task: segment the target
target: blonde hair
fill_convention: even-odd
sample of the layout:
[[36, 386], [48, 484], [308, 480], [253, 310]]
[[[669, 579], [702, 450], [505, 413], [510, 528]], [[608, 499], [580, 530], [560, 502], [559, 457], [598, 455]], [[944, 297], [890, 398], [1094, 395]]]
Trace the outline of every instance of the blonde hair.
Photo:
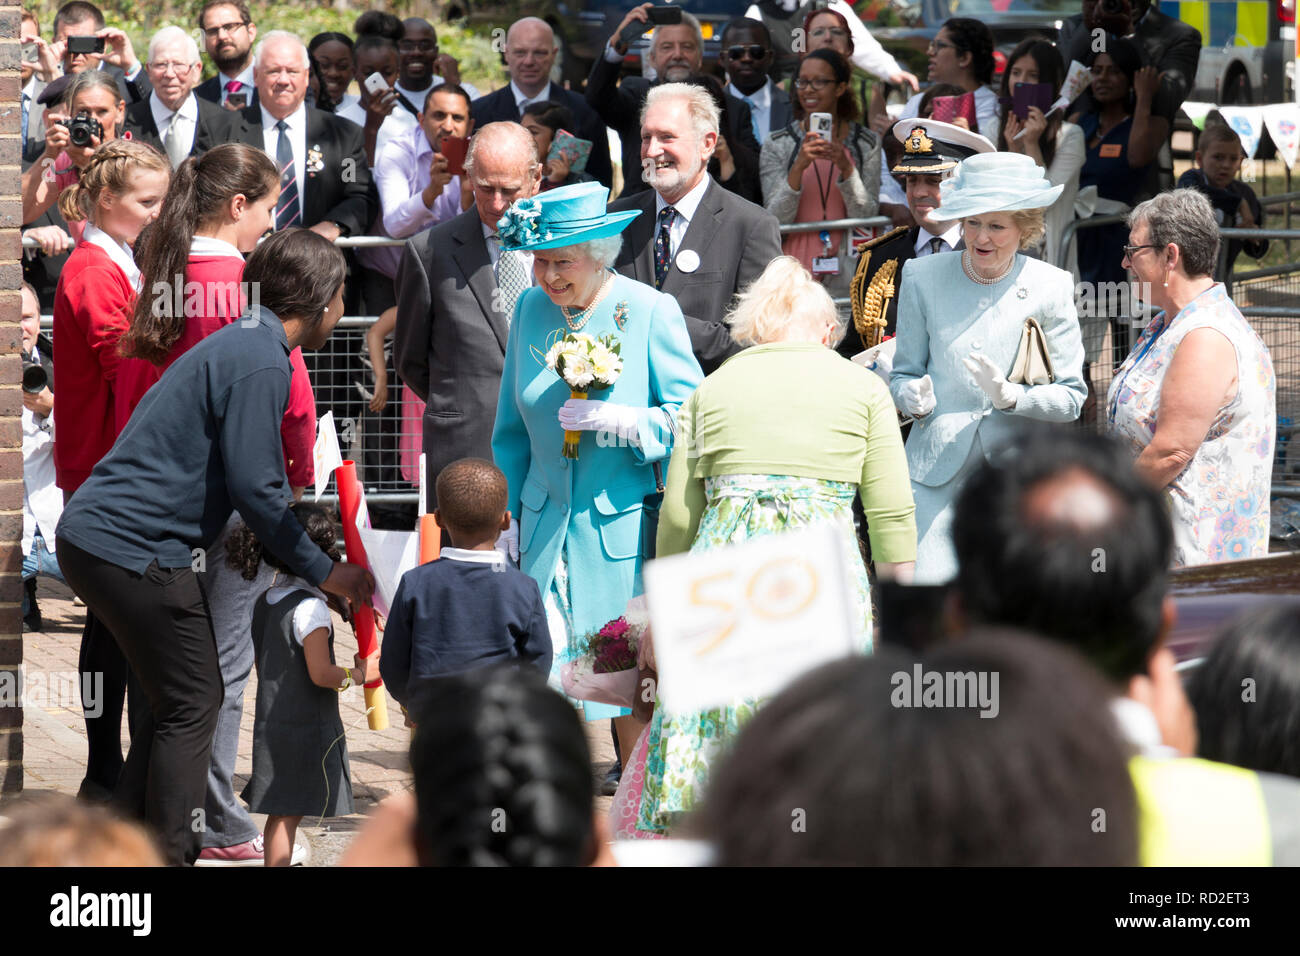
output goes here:
[[779, 256], [771, 261], [764, 271], [738, 295], [737, 301], [726, 317], [734, 341], [743, 348], [779, 341], [820, 340], [826, 326], [833, 326], [832, 347], [838, 343], [845, 333], [846, 319], [840, 314], [827, 290], [813, 278], [797, 259], [789, 256]]
[[168, 159], [152, 147], [139, 142], [117, 139], [103, 144], [92, 155], [87, 165], [80, 173], [78, 182], [69, 186], [60, 194], [58, 202], [59, 211], [68, 222], [88, 219], [105, 190], [119, 195], [127, 190], [135, 173], [142, 171], [164, 172], [170, 176], [171, 168]]
[[1010, 213], [1015, 225], [1020, 231], [1019, 249], [1024, 250], [1037, 246], [1045, 234], [1045, 224], [1044, 211], [1041, 207], [1036, 209], [1016, 210]]

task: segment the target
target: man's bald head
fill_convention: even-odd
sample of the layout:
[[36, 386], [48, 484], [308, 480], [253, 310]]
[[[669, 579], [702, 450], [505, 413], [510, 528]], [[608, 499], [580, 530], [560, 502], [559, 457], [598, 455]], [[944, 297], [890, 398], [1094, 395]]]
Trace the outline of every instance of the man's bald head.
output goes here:
[[540, 184], [541, 169], [535, 139], [521, 124], [503, 121], [488, 124], [478, 131], [470, 141], [465, 167], [474, 191], [475, 203], [482, 222], [493, 229], [508, 206], [517, 199], [534, 196]]
[[527, 17], [513, 23], [507, 33], [504, 53], [507, 69], [513, 82], [530, 98], [538, 96], [550, 84], [550, 75], [556, 59], [558, 48], [552, 28], [544, 21], [535, 17]]
[[992, 461], [984, 463], [968, 478], [956, 502], [952, 531], [959, 567], [956, 585], [963, 609], [975, 622], [1022, 628], [1073, 645], [1111, 678], [1122, 683], [1144, 671], [1162, 636], [1162, 607], [1167, 591], [1173, 536], [1161, 493], [1141, 480], [1133, 470], [1133, 455], [1110, 439], [1076, 433], [1043, 432], [1024, 436]]

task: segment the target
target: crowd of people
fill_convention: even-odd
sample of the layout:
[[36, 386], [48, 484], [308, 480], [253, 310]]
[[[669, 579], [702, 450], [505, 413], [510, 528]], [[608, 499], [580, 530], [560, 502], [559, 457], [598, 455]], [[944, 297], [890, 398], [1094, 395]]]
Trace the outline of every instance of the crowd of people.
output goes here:
[[[1218, 280], [1220, 228], [1261, 223], [1235, 131], [1211, 122], [1176, 190], [1161, 157], [1190, 79], [1183, 28], [1140, 1], [1084, 6], [1059, 39], [1028, 38], [1013, 49], [995, 91], [993, 33], [978, 20], [951, 18], [932, 41], [927, 89], [881, 49], [847, 4], [752, 10], [721, 32], [722, 81], [705, 70], [703, 32], [693, 16], [653, 28], [644, 77], [622, 75], [629, 40], [653, 5], [634, 6], [614, 29], [581, 93], [554, 82], [558, 40], [544, 20], [524, 17], [504, 33], [505, 84], [484, 95], [464, 80], [427, 20], [366, 11], [349, 34], [259, 33], [243, 0], [208, 0], [196, 23], [216, 74], [203, 83], [199, 45], [178, 26], [152, 35], [145, 62], [90, 2], [61, 6], [49, 42], [25, 13], [23, 222], [40, 251], [25, 263], [23, 351], [41, 387], [24, 388], [24, 613], [38, 629], [37, 575], [65, 579], [86, 607], [79, 668], [105, 675], [103, 706], [86, 712], [88, 753], [80, 797], [149, 824], [165, 863], [227, 866], [298, 863], [300, 820], [354, 812], [338, 692], [383, 678], [411, 725], [415, 794], [380, 808], [351, 851], [353, 863], [603, 865], [611, 836], [706, 848], [699, 858], [726, 864], [1139, 864], [1297, 861], [1300, 841], [1277, 821], [1300, 808], [1300, 783], [1286, 723], [1240, 712], [1223, 690], [1253, 666], [1277, 672], [1271, 714], [1297, 710], [1295, 614], [1239, 622], [1196, 675], [1193, 714], [1168, 645], [1170, 568], [1266, 555], [1278, 409], [1271, 356]], [[742, 697], [705, 711], [575, 694], [571, 670], [642, 595], [645, 562], [680, 553], [704, 554], [820, 522], [835, 528], [858, 656], [809, 673], [774, 698]], [[368, 614], [374, 577], [341, 557], [335, 516], [298, 500], [312, 483], [319, 393], [371, 384], [335, 416], [419, 423], [421, 443], [370, 445], [364, 464], [422, 485], [442, 533], [440, 558], [402, 577], [380, 653], [336, 664], [333, 615]], [[1001, 675], [999, 713], [899, 707], [889, 685], [909, 667]], [[883, 590], [924, 586], [948, 593], [940, 643], [908, 648], [880, 612]], [[1080, 314], [1077, 283], [1131, 280], [1152, 316], [1129, 349], [1130, 311]], [[615, 798], [608, 820], [595, 815], [583, 720], [608, 720], [618, 759], [601, 787]], [[258, 668], [252, 778], [238, 798], [232, 786], [245, 687]], [[23, 858], [27, 827], [89, 827], [74, 813], [32, 813], [0, 839], [0, 860]], [[855, 66], [912, 93], [896, 116], [858, 95]], [[330, 338], [345, 313], [378, 316], [364, 354]], [[622, 668], [657, 681], [652, 628]], [[1095, 212], [1127, 218], [1063, 242], [1070, 222]], [[832, 222], [880, 216], [894, 223], [869, 240]], [[1094, 372], [1108, 336], [1117, 366], [1104, 395]], [[1088, 406], [1101, 410], [1103, 438], [1073, 427]], [[1059, 104], [1072, 63], [1091, 85]], [[401, 243], [344, 250], [337, 240], [365, 235]], [[1228, 256], [1263, 255], [1267, 243], [1234, 241]], [[512, 825], [493, 827], [483, 808], [505, 808]], [[53, 312], [53, 337], [38, 336], [41, 309]], [[791, 828], [796, 807], [817, 823]]]

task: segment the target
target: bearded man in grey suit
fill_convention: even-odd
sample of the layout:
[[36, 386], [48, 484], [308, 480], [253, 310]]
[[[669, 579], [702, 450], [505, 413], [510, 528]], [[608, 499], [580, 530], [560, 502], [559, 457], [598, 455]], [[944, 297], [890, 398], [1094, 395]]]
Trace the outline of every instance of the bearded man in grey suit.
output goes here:
[[485, 124], [472, 139], [465, 164], [476, 204], [461, 214], [414, 237], [405, 245], [396, 280], [398, 313], [395, 334], [395, 361], [400, 378], [427, 404], [423, 420], [423, 448], [426, 455], [428, 509], [436, 507], [435, 480], [442, 467], [466, 456], [492, 460], [492, 436], [506, 344], [516, 297], [532, 283], [532, 254], [499, 249], [496, 224], [513, 201], [535, 195], [540, 186], [541, 168], [535, 142], [525, 128], [515, 122]]
[[641, 159], [643, 174], [651, 189], [613, 202], [610, 211], [639, 210], [643, 212], [624, 232], [624, 243], [615, 266], [619, 272], [675, 296], [684, 315], [694, 352], [706, 375], [738, 350], [723, 319], [734, 297], [782, 253], [778, 220], [763, 208], [724, 189], [707, 174], [706, 167], [718, 138], [719, 109], [704, 88], [682, 82], [654, 86], [648, 92], [641, 118]]

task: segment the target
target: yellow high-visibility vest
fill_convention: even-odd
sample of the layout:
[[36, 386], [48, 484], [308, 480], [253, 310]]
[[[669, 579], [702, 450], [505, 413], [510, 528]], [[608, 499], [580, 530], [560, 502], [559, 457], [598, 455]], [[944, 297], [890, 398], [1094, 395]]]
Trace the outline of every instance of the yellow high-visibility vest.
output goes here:
[[1175, 758], [1163, 759], [1134, 756], [1129, 765], [1140, 807], [1140, 861], [1143, 866], [1272, 866], [1274, 859], [1269, 814], [1259, 776], [1254, 771], [1196, 758]]

